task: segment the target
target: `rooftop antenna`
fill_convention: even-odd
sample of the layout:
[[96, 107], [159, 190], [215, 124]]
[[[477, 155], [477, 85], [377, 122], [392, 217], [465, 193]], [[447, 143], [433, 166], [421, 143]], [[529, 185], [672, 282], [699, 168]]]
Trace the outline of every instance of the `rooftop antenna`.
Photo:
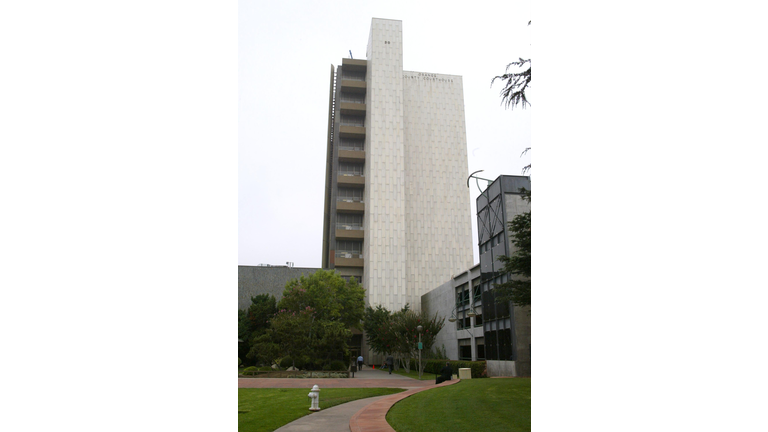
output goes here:
[[352, 53], [350, 49], [349, 51], [350, 57], [350, 59], [353, 59]]

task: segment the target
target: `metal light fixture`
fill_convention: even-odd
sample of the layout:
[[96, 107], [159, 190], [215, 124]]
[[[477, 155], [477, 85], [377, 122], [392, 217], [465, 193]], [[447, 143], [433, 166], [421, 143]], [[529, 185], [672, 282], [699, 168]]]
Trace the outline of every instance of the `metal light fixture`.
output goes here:
[[476, 315], [474, 308], [474, 307], [468, 311], [467, 314], [468, 317], [475, 317]]

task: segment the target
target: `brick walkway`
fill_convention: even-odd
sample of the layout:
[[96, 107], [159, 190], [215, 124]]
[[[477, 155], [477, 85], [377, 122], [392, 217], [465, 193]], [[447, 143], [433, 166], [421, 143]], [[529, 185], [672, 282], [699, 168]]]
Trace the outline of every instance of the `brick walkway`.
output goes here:
[[433, 388], [455, 384], [461, 380], [450, 380], [437, 385], [433, 384], [429, 386], [410, 390], [389, 396], [385, 397], [366, 406], [353, 415], [349, 422], [349, 430], [352, 432], [395, 432], [393, 428], [387, 422], [385, 416], [392, 406], [399, 401], [419, 392]]

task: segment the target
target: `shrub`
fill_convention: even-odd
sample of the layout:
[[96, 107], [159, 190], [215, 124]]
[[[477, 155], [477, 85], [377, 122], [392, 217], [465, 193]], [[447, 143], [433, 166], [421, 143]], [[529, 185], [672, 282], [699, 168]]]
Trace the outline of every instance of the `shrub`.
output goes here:
[[255, 375], [259, 368], [255, 366], [251, 366], [246, 368], [245, 368], [242, 373], [244, 375]]
[[238, 365], [239, 367], [242, 363], [242, 361], [239, 357], [238, 359]]
[[292, 358], [288, 356], [289, 357], [286, 357], [282, 358], [279, 364], [280, 367], [285, 368], [291, 367], [293, 364]]
[[315, 371], [322, 370], [324, 360], [320, 359], [309, 359], [305, 364], [305, 368], [306, 370]]
[[324, 371], [328, 371], [332, 370], [331, 368], [331, 364], [325, 364], [324, 366], [323, 364], [322, 370]]
[[347, 368], [344, 362], [339, 360], [335, 360], [330, 363], [331, 370], [336, 371], [345, 371]]

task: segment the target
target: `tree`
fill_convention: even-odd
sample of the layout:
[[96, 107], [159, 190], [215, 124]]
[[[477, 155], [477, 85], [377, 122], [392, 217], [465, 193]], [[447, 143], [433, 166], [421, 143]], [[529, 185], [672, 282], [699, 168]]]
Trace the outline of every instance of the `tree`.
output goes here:
[[[374, 352], [385, 355], [390, 354], [395, 354], [395, 348], [396, 340], [394, 334], [394, 318], [392, 313], [381, 305], [377, 305], [375, 309], [369, 306], [366, 307], [363, 321], [365, 337], [368, 344]], [[408, 304], [402, 311], [408, 310]]]
[[[423, 327], [421, 335], [421, 341], [423, 346], [423, 350], [429, 351], [434, 343], [436, 335], [443, 327], [445, 318], [438, 318], [437, 314], [430, 318], [421, 312], [411, 311], [409, 310], [402, 313], [398, 316], [393, 329], [396, 341], [396, 346], [404, 365], [406, 372], [410, 372], [410, 359], [418, 356], [418, 351], [419, 333], [417, 328], [420, 324]], [[423, 372], [424, 362], [421, 373]]]
[[[524, 109], [530, 105], [525, 93], [531, 82], [531, 59], [527, 59], [519, 58], [519, 60], [508, 64], [503, 75], [492, 78], [491, 87], [496, 80], [501, 80], [504, 84], [500, 94], [502, 101], [506, 108], [514, 108], [519, 105]], [[519, 69], [516, 73], [514, 69], [510, 72], [512, 65]]]
[[[519, 58], [519, 60], [508, 64], [503, 75], [497, 76], [492, 79], [491, 88], [497, 79], [504, 83], [500, 94], [502, 98], [502, 104], [507, 108], [514, 108], [519, 105], [523, 109], [530, 105], [525, 93], [531, 82], [531, 58], [527, 59]], [[531, 169], [531, 164], [523, 167], [522, 173], [524, 174]], [[531, 147], [527, 147], [523, 152], [521, 156], [529, 151]], [[516, 67], [510, 72], [512, 66]], [[531, 20], [527, 23], [530, 27]]]
[[[512, 256], [501, 256], [497, 259], [503, 263], [502, 272], [507, 273], [509, 278], [507, 282], [495, 285], [497, 301], [511, 301], [517, 306], [530, 306], [531, 300], [531, 211], [517, 215], [508, 225], [508, 228], [512, 242], [516, 248]], [[531, 198], [530, 191], [522, 189], [524, 199], [529, 203]]]
[[338, 354], [340, 359], [345, 358], [348, 353], [347, 341], [353, 336], [349, 328], [360, 328], [364, 310], [364, 291], [354, 278], [347, 282], [334, 271], [319, 270], [312, 275], [290, 280], [286, 285], [282, 298], [277, 306], [278, 310], [271, 320], [270, 331], [256, 342], [249, 353], [249, 358], [267, 358], [271, 361], [278, 357], [289, 355], [294, 362], [302, 356], [306, 360], [329, 359]]
[[277, 310], [275, 297], [268, 294], [261, 294], [251, 298], [251, 304], [247, 310], [238, 310], [238, 338], [243, 341], [239, 343], [238, 356], [242, 359], [247, 359], [247, 355], [253, 343], [253, 339], [266, 332], [269, 327], [268, 320], [274, 315]]
[[268, 331], [254, 339], [254, 343], [247, 357], [270, 363], [275, 362], [278, 357], [290, 356], [295, 368], [296, 360], [311, 353], [309, 330], [312, 318], [312, 311], [309, 306], [307, 309], [298, 312], [281, 309], [270, 320], [271, 325]]
[[390, 354], [401, 360], [406, 371], [410, 371], [410, 359], [418, 354], [418, 336], [417, 325], [423, 325], [422, 338], [423, 349], [427, 351], [432, 347], [437, 333], [441, 330], [444, 324], [444, 318], [438, 318], [437, 314], [431, 318], [411, 310], [407, 304], [402, 310], [394, 313], [379, 305], [374, 309], [368, 306], [365, 312], [364, 327], [367, 341], [372, 350], [380, 354]]

